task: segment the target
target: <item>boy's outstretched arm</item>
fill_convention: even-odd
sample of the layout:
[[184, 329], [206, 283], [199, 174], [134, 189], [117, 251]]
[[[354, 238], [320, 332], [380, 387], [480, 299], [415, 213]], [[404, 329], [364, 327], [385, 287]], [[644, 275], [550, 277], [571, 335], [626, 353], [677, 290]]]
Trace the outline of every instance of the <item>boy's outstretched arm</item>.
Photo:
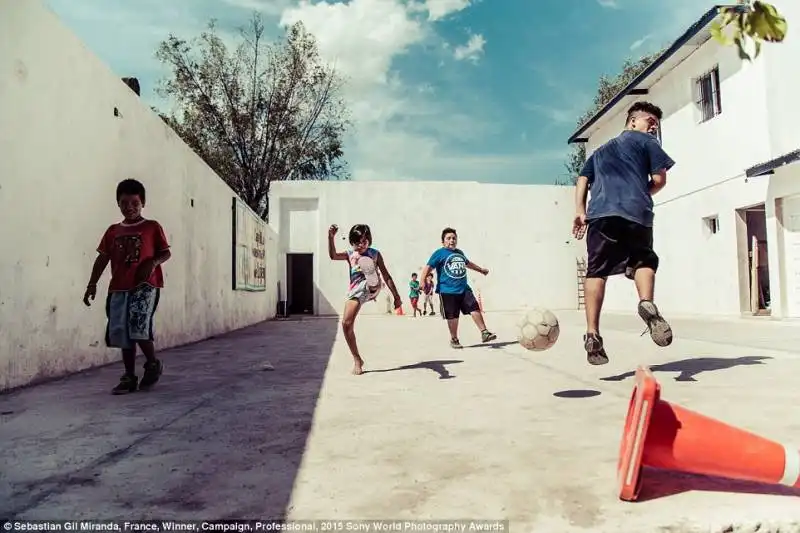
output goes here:
[[347, 260], [348, 258], [345, 252], [336, 252], [336, 246], [334, 241], [334, 237], [338, 229], [334, 224], [329, 228], [328, 235], [328, 250], [330, 259], [335, 260]]
[[376, 262], [379, 269], [386, 284], [389, 288], [394, 298], [394, 302], [395, 308], [401, 307], [401, 299], [399, 293], [393, 280], [385, 265], [382, 253], [378, 253]]
[[470, 261], [467, 261], [466, 266], [468, 268], [484, 275], [488, 274], [488, 269], [483, 268]]

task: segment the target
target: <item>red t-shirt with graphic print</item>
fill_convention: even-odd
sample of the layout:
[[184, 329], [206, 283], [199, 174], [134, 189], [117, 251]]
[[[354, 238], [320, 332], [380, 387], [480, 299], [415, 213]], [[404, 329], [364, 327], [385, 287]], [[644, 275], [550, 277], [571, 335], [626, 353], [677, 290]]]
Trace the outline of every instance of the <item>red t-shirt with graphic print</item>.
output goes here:
[[[128, 291], [136, 287], [135, 279], [137, 268], [143, 261], [153, 258], [157, 253], [167, 250], [169, 246], [165, 233], [161, 225], [157, 221], [144, 219], [132, 224], [123, 222], [111, 225], [104, 234], [97, 249], [98, 252], [109, 257], [111, 268], [111, 280], [108, 291]], [[146, 282], [156, 288], [163, 288], [164, 284], [163, 273], [159, 264]]]

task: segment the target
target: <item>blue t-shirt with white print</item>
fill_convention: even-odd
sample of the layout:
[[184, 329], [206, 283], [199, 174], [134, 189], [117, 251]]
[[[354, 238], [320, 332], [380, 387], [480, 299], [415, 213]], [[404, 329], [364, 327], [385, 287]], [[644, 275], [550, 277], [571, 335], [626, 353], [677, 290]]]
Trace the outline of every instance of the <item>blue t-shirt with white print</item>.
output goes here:
[[588, 158], [580, 174], [588, 179], [591, 194], [587, 208], [587, 220], [616, 216], [621, 217], [644, 226], [652, 227], [654, 218], [652, 197], [649, 192], [649, 181], [651, 175], [663, 169], [669, 170], [675, 163], [666, 153], [653, 135], [633, 130], [626, 130], [600, 147]]
[[465, 254], [458, 248], [452, 250], [445, 247], [442, 247], [434, 252], [428, 261], [427, 265], [436, 270], [437, 285], [436, 289], [436, 293], [441, 294], [461, 294], [469, 290], [467, 278], [467, 266], [468, 260]]

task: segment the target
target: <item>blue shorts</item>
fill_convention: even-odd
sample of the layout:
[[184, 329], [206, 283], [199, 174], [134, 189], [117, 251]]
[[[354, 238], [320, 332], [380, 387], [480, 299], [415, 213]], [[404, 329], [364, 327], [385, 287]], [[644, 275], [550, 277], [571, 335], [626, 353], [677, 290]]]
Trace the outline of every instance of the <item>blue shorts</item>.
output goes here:
[[135, 348], [137, 341], [154, 341], [154, 315], [158, 305], [160, 294], [160, 289], [144, 284], [130, 291], [115, 291], [109, 293], [106, 303], [107, 324], [105, 340], [108, 347], [127, 349]]

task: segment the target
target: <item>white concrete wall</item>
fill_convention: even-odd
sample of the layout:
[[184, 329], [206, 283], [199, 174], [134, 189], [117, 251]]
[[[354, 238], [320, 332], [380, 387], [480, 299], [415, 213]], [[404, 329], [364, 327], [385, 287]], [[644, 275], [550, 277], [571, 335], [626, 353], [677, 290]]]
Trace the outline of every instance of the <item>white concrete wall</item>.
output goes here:
[[777, 169], [774, 176], [757, 178], [769, 182], [768, 199], [766, 203], [767, 211], [767, 231], [770, 274], [772, 316], [790, 318], [800, 318], [800, 163], [795, 164]]
[[[481, 294], [485, 310], [514, 310], [536, 305], [557, 309], [577, 309], [576, 257], [581, 255], [580, 247], [570, 236], [573, 207], [573, 189], [564, 187], [535, 185], [527, 186], [445, 182], [353, 182], [349, 183], [281, 182], [273, 184], [270, 199], [270, 223], [281, 236], [281, 249], [278, 258], [279, 279], [285, 287], [285, 252], [311, 252], [315, 254], [315, 284], [318, 289], [316, 308], [318, 314], [340, 314], [348, 284], [346, 263], [330, 261], [327, 250], [327, 229], [333, 222], [341, 228], [336, 247], [343, 252], [348, 245], [347, 233], [353, 224], [365, 223], [371, 226], [375, 245], [384, 255], [387, 266], [404, 300], [404, 311], [409, 312], [408, 283], [412, 272], [420, 272], [434, 250], [441, 246], [440, 233], [447, 226], [455, 227], [459, 236], [459, 245], [472, 261], [491, 270], [487, 277], [470, 272], [470, 285]], [[367, 305], [363, 312], [373, 314], [386, 313], [386, 306], [382, 303]]]
[[[800, 164], [796, 163], [788, 167], [778, 169], [774, 175], [755, 178], [769, 183], [769, 192], [766, 204], [770, 275], [772, 316], [793, 318], [800, 317], [800, 280], [798, 276], [800, 261], [800, 229], [797, 224], [800, 207], [797, 195], [800, 195]], [[800, 149], [800, 109], [795, 88], [800, 77], [797, 66], [800, 62], [800, 39], [793, 22], [800, 18], [800, 3], [788, 0], [777, 0], [773, 3], [789, 21], [789, 30], [783, 43], [765, 45], [762, 49], [762, 59], [764, 63], [766, 86], [765, 102], [771, 152], [769, 159]]]
[[[664, 112], [662, 123], [662, 146], [677, 163], [668, 175], [668, 186], [655, 197], [655, 248], [661, 259], [656, 290], [658, 303], [666, 313], [693, 313], [723, 315], [740, 315], [739, 263], [735, 209], [762, 203], [766, 196], [766, 180], [744, 180], [745, 168], [770, 158], [769, 128], [763, 104], [766, 92], [763, 60], [748, 64], [738, 59], [735, 49], [722, 47], [714, 41], [709, 41], [655, 84], [647, 95], [639, 98], [658, 104]], [[719, 64], [722, 114], [701, 124], [693, 97], [693, 79], [715, 66]], [[611, 280], [607, 292], [605, 309], [631, 311], [637, 302], [634, 285], [624, 278]], [[587, 147], [588, 154], [621, 131], [629, 103], [618, 109], [614, 117], [591, 137]], [[718, 214], [720, 223], [720, 233], [708, 236], [702, 218]]]
[[56, 376], [119, 359], [118, 353], [102, 346], [105, 322], [104, 303], [108, 270], [98, 287], [98, 298], [88, 310], [81, 301], [100, 239], [108, 225], [122, 218], [115, 202], [115, 185], [129, 176], [141, 180], [147, 188], [146, 216], [162, 222], [172, 247], [173, 258], [164, 265], [166, 283], [156, 320], [157, 346], [161, 348], [197, 340], [273, 317], [276, 310], [275, 235], [268, 235], [267, 292], [249, 293], [232, 291], [232, 191], [105, 65], [37, 1], [0, 0], [0, 151], [0, 246], [4, 251], [0, 266], [0, 389], [27, 384], [37, 379]]
[[798, 105], [797, 86], [800, 81], [800, 71], [797, 66], [800, 62], [800, 34], [798, 34], [798, 21], [800, 21], [800, 4], [795, 0], [774, 0], [774, 4], [788, 20], [788, 30], [785, 40], [779, 44], [767, 44], [762, 47], [762, 59], [766, 74], [766, 116], [769, 126], [769, 138], [772, 146], [773, 158], [800, 148], [800, 105]]

